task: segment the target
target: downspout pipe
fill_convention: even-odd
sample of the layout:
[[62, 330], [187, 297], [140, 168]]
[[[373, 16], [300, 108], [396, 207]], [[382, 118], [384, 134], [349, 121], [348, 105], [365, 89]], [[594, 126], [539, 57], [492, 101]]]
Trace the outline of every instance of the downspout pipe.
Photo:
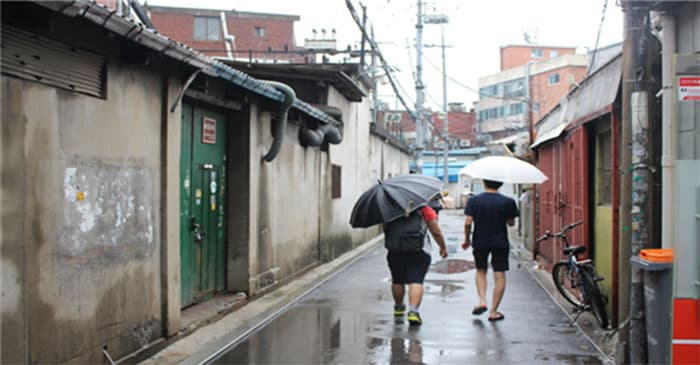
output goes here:
[[227, 19], [226, 14], [223, 10], [220, 13], [224, 43], [226, 51], [227, 57], [229, 59], [233, 59], [233, 55], [231, 47], [231, 45], [229, 42], [231, 35], [229, 35], [227, 27]]
[[675, 241], [674, 218], [675, 183], [676, 139], [676, 123], [674, 115], [673, 80], [673, 56], [676, 51], [676, 26], [675, 17], [668, 13], [662, 13], [661, 18], [662, 44], [662, 87], [661, 91], [662, 97], [662, 154], [661, 158], [662, 176], [662, 240], [661, 245], [665, 248], [673, 247]]
[[272, 81], [264, 80], [264, 82], [275, 88], [277, 90], [284, 94], [284, 98], [273, 118], [273, 142], [268, 152], [263, 158], [264, 161], [268, 162], [272, 161], [276, 157], [280, 150], [284, 139], [288, 113], [296, 98], [294, 90], [287, 85], [276, 81]]

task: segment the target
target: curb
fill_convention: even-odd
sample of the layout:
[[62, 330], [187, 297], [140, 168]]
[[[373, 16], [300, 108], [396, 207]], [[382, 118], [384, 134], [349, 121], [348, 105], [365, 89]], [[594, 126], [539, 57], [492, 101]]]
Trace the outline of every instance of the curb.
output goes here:
[[332, 261], [320, 265], [303, 274], [286, 284], [277, 288], [262, 296], [251, 301], [237, 310], [208, 325], [201, 327], [187, 336], [174, 342], [164, 349], [146, 360], [141, 364], [171, 364], [175, 363], [200, 364], [214, 360], [219, 355], [242, 341], [249, 335], [281, 314], [288, 308], [336, 274], [365, 255], [383, 241], [384, 235], [380, 234], [352, 250], [345, 253]]

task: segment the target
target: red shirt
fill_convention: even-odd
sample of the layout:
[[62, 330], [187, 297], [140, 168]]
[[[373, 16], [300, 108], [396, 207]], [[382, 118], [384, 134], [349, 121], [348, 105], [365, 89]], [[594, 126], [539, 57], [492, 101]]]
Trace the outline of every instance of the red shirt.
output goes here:
[[425, 222], [429, 222], [435, 219], [437, 219], [437, 213], [430, 207], [428, 206], [424, 206], [421, 208], [421, 212], [425, 221]]

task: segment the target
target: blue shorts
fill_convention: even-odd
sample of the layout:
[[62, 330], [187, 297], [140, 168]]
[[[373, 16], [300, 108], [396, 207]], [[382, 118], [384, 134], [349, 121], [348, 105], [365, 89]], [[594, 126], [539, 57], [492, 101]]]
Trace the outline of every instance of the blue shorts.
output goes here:
[[473, 253], [475, 261], [475, 265], [477, 269], [488, 269], [488, 256], [491, 255], [491, 264], [493, 271], [508, 271], [509, 267], [509, 248], [473, 248]]
[[391, 272], [393, 284], [411, 284], [413, 283], [422, 284], [426, 275], [431, 262], [431, 256], [423, 251], [415, 252], [393, 252], [389, 251], [387, 255], [387, 260]]

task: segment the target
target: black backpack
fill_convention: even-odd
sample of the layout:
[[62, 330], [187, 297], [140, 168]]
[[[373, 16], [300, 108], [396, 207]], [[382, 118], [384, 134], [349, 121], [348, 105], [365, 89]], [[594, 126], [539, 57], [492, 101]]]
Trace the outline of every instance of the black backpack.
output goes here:
[[419, 208], [407, 217], [403, 217], [388, 223], [384, 226], [385, 234], [385, 247], [392, 252], [421, 252], [425, 243], [425, 238], [427, 231], [427, 225]]

